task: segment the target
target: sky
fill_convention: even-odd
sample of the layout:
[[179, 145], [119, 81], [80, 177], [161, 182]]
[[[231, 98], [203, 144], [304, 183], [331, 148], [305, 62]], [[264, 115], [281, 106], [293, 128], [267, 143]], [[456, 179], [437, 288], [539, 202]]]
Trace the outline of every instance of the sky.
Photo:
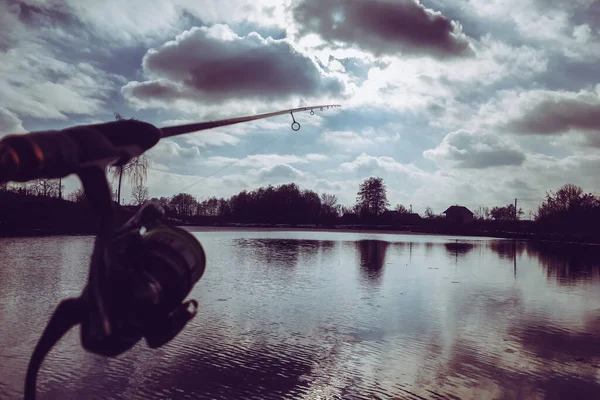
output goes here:
[[[196, 122], [323, 104], [342, 104], [340, 108], [293, 115], [302, 126], [299, 132], [292, 131], [290, 115], [206, 131], [162, 141], [149, 152], [148, 190], [151, 197], [171, 196], [184, 191], [200, 199], [226, 196], [272, 184], [295, 182], [302, 188], [336, 194], [342, 204], [353, 205], [360, 182], [373, 175], [384, 178], [391, 206], [401, 203], [421, 214], [428, 205], [438, 214], [454, 203], [473, 208], [513, 203], [516, 197], [526, 211], [542, 202], [546, 192], [572, 182], [588, 192], [600, 193], [600, 29], [600, 0], [295, 0], [157, 0], [107, 1], [83, 0], [0, 0], [0, 134], [64, 128], [75, 125], [111, 121], [115, 112], [162, 127], [179, 123]], [[78, 188], [77, 178], [66, 179], [66, 192]], [[127, 201], [132, 190], [127, 184], [122, 190]]]

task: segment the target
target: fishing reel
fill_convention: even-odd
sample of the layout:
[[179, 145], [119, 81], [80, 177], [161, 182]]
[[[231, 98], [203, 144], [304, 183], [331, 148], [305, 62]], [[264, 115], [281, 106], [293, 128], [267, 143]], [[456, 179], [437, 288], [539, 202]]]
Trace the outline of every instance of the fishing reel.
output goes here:
[[105, 247], [103, 265], [99, 265], [99, 274], [93, 277], [98, 280], [89, 283], [79, 301], [84, 303], [84, 312], [81, 316], [81, 342], [86, 350], [105, 356], [116, 356], [128, 350], [143, 338], [150, 348], [158, 348], [173, 339], [195, 315], [199, 304], [194, 300], [183, 301], [204, 273], [206, 261], [202, 245], [184, 229], [163, 225], [160, 221], [164, 214], [162, 207], [156, 204], [150, 203], [141, 208], [138, 213], [116, 232]]
[[[86, 350], [104, 356], [115, 357], [127, 351], [143, 338], [150, 348], [159, 348], [174, 338], [196, 314], [199, 304], [194, 300], [184, 301], [205, 271], [206, 259], [202, 246], [192, 235], [183, 229], [166, 225], [163, 221], [165, 213], [160, 204], [148, 203], [124, 224], [119, 223], [118, 209], [112, 201], [106, 173], [107, 160], [120, 159], [115, 163], [124, 163], [143, 150], [145, 146], [131, 147], [116, 144], [102, 131], [107, 125], [103, 124], [91, 129], [68, 132], [29, 134], [0, 141], [0, 154], [10, 160], [32, 159], [23, 169], [23, 163], [12, 163], [20, 168], [4, 168], [3, 172], [12, 174], [12, 179], [25, 181], [39, 175], [63, 175], [66, 170], [74, 168], [82, 183], [88, 204], [100, 216], [100, 228], [96, 237], [86, 286], [80, 297], [63, 300], [52, 315], [30, 359], [25, 382], [25, 399], [35, 399], [37, 374], [45, 356], [67, 331], [80, 324], [81, 344]], [[145, 124], [127, 122], [116, 127], [135, 127], [134, 132], [147, 138], [157, 129]], [[85, 143], [72, 151], [64, 150], [68, 143]], [[107, 140], [93, 142], [87, 138], [95, 134]], [[81, 133], [86, 133], [86, 141], [78, 141]], [[50, 135], [56, 135], [57, 141], [49, 140]], [[81, 162], [88, 159], [94, 162]]]
[[[80, 324], [81, 343], [86, 350], [100, 355], [112, 357], [127, 351], [143, 338], [150, 348], [158, 348], [172, 340], [196, 314], [198, 303], [194, 300], [183, 301], [205, 272], [206, 258], [201, 244], [187, 231], [163, 224], [164, 211], [159, 204], [149, 203], [144, 206], [124, 225], [114, 229], [114, 217], [105, 215], [93, 251], [87, 284], [80, 297], [67, 299], [61, 302], [52, 316], [32, 355], [27, 373], [25, 389], [25, 399], [35, 399], [37, 373], [46, 354], [71, 327]], [[109, 196], [106, 178], [95, 171], [90, 175], [82, 174], [82, 181], [88, 195], [95, 196], [104, 189]]]

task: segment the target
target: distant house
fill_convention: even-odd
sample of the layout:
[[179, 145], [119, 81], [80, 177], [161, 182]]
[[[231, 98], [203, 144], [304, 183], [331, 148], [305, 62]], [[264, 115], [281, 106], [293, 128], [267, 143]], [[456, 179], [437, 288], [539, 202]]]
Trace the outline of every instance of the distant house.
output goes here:
[[463, 206], [454, 205], [449, 208], [442, 213], [446, 215], [446, 219], [452, 222], [459, 224], [464, 224], [473, 222], [474, 216], [473, 212], [472, 212], [467, 208]]
[[384, 212], [381, 216], [382, 219], [387, 222], [393, 224], [412, 225], [419, 224], [422, 219], [420, 215], [416, 213], [401, 213], [397, 211], [388, 210]]

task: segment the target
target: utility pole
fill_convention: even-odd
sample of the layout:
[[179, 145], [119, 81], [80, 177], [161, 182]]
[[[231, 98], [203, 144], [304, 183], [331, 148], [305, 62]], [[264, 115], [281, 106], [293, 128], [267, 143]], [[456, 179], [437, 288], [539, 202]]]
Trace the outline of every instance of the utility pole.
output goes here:
[[412, 204], [410, 204], [410, 213], [412, 214], [413, 213], [412, 208]]
[[515, 198], [515, 202], [514, 219], [516, 222], [517, 218], [517, 214], [518, 216], [517, 209], [517, 198]]
[[63, 200], [62, 199], [62, 178], [59, 178], [59, 199]]

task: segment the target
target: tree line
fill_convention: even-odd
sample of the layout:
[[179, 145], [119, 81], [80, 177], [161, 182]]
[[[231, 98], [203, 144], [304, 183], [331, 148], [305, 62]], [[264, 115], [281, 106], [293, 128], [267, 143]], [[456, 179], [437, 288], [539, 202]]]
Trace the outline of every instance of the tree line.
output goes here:
[[[368, 222], [381, 221], [383, 215], [390, 210], [400, 214], [411, 214], [411, 210], [399, 203], [391, 210], [387, 196], [387, 188], [382, 178], [370, 177], [360, 184], [357, 192], [355, 204], [349, 207], [340, 204], [336, 195], [328, 193], [317, 193], [311, 190], [302, 189], [295, 183], [263, 187], [250, 191], [245, 190], [228, 198], [213, 197], [199, 200], [193, 195], [188, 193], [180, 193], [173, 196], [149, 199], [148, 190], [145, 184], [148, 161], [136, 159], [122, 167], [114, 167], [111, 171], [112, 183], [120, 184], [124, 175], [129, 180], [132, 186], [133, 205], [141, 205], [148, 201], [158, 202], [165, 208], [167, 215], [185, 221], [191, 221], [200, 217], [218, 218], [229, 221], [275, 224], [280, 223], [302, 224], [335, 223], [341, 219]], [[586, 225], [588, 218], [595, 218], [600, 209], [600, 197], [590, 193], [585, 193], [582, 188], [573, 184], [567, 184], [555, 191], [547, 191], [545, 200], [530, 214], [535, 221], [554, 227], [571, 227], [579, 224]], [[60, 197], [64, 188], [60, 180], [38, 179], [25, 184], [1, 185], [0, 190], [41, 197]], [[513, 203], [505, 206], [490, 207], [480, 207], [473, 211], [475, 221], [509, 221], [520, 220], [524, 214], [522, 208], [516, 209]], [[86, 201], [83, 188], [67, 195], [67, 200], [78, 203]], [[431, 207], [426, 207], [423, 217], [430, 220], [438, 220], [444, 218], [442, 214], [435, 214]], [[119, 203], [120, 185], [114, 192], [113, 200]]]

